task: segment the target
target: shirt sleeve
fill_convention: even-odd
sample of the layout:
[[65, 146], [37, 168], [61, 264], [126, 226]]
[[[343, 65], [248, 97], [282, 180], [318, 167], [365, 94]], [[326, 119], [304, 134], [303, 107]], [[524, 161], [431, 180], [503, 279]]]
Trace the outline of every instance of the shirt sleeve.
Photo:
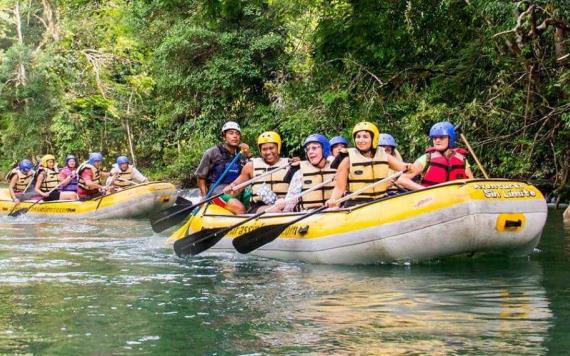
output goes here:
[[215, 147], [208, 149], [204, 154], [197, 169], [195, 173], [196, 176], [200, 178], [205, 179], [208, 177], [212, 164], [213, 149], [215, 149]]
[[285, 198], [287, 200], [293, 198], [287, 202], [285, 206], [284, 211], [288, 212], [293, 211], [298, 202], [299, 199], [294, 197], [298, 195], [302, 192], [302, 176], [301, 171], [297, 171], [293, 176], [290, 183], [289, 187], [288, 192]]
[[425, 154], [421, 156], [414, 162], [414, 165], [418, 165], [423, 169], [421, 170], [425, 169], [425, 168], [427, 164], [427, 154]]
[[137, 168], [133, 167], [132, 169], [132, 173], [133, 181], [140, 183], [144, 182], [146, 179], [146, 178]]

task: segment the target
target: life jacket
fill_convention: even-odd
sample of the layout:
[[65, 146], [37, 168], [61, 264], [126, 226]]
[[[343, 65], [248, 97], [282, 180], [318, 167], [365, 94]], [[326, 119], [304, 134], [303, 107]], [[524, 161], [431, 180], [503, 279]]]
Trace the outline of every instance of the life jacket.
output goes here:
[[128, 181], [132, 181], [133, 177], [133, 166], [128, 164], [128, 168], [124, 171], [122, 171], [119, 167], [118, 169], [118, 173], [116, 173], [117, 175], [113, 181], [113, 186], [120, 188], [123, 188], [132, 184]]
[[449, 149], [451, 152], [450, 158], [447, 158], [434, 148], [432, 147], [427, 149], [427, 164], [420, 184], [426, 187], [445, 182], [454, 180], [468, 178], [465, 170], [466, 166], [466, 162], [465, 162], [467, 153], [464, 149], [458, 148]]
[[30, 170], [26, 175], [20, 169], [16, 167], [16, 168], [12, 169], [7, 176], [7, 180], [10, 181], [15, 174], [18, 178], [15, 185], [13, 189], [14, 193], [23, 193], [26, 189], [33, 178], [35, 173], [34, 170]]
[[[363, 156], [357, 148], [349, 148], [348, 151], [350, 163], [348, 179], [348, 191], [353, 192], [365, 186], [378, 181], [387, 177], [389, 170], [389, 166], [387, 160], [387, 155], [383, 149], [376, 149], [374, 157], [370, 158]], [[365, 201], [376, 199], [386, 194], [387, 184], [383, 183], [366, 190], [352, 200]]]
[[46, 167], [42, 167], [41, 169], [40, 167], [40, 175], [43, 171], [45, 174], [45, 176], [40, 187], [40, 190], [47, 193], [58, 186], [60, 182], [59, 177], [59, 173], [58, 169], [54, 167], [54, 169], [50, 169]]
[[[287, 193], [289, 185], [284, 179], [287, 171], [286, 169], [280, 169], [280, 170], [270, 175], [259, 181], [252, 183], [252, 201], [257, 204], [263, 200], [258, 194], [260, 186], [266, 184], [270, 186], [271, 191], [275, 193], [278, 198], [284, 198]], [[270, 166], [261, 158], [253, 158], [253, 178], [266, 172], [288, 165], [288, 159], [284, 158], [280, 158], [276, 163]]]
[[220, 183], [221, 184], [229, 184], [232, 182], [240, 175], [242, 167], [241, 160], [238, 159], [236, 162], [232, 163], [235, 157], [235, 154], [231, 154], [221, 143], [215, 147], [217, 147], [222, 157], [222, 159], [214, 164], [211, 170], [208, 178], [209, 184], [214, 184], [225, 171], [227, 170], [226, 174]]
[[99, 189], [90, 189], [87, 185], [85, 180], [82, 176], [83, 171], [87, 168], [91, 170], [93, 175], [91, 180], [96, 183], [101, 185], [101, 170], [98, 169], [94, 166], [86, 162], [79, 167], [77, 172], [78, 176], [78, 186], [82, 189], [90, 193], [99, 191], [97, 190]]
[[[332, 178], [336, 175], [336, 170], [330, 168], [330, 162], [327, 162], [323, 168], [314, 167], [309, 161], [302, 161], [300, 164], [300, 171], [302, 175], [302, 190], [304, 191]], [[304, 210], [311, 208], [321, 207], [331, 196], [332, 191], [334, 187], [334, 182], [331, 182], [316, 190], [301, 197], [299, 204], [299, 207]]]
[[[78, 181], [77, 174], [74, 179], [73, 177], [70, 182], [66, 185], [61, 188], [61, 191], [70, 191], [75, 192], [77, 191]], [[60, 176], [62, 173], [67, 177], [71, 176], [74, 171], [70, 169], [70, 168], [66, 166], [60, 172]], [[61, 179], [59, 180], [64, 180], [62, 179]]]

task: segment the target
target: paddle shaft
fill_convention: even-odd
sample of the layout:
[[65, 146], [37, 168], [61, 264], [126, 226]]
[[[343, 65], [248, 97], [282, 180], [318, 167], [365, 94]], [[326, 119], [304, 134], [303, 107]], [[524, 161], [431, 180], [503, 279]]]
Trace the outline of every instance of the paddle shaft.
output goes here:
[[[208, 239], [212, 237], [218, 236], [223, 233], [224, 235], [231, 230], [240, 226], [250, 221], [254, 220], [258, 218], [264, 214], [270, 212], [276, 208], [276, 205], [274, 205], [269, 208], [246, 219], [236, 224], [223, 229], [224, 230], [217, 231], [211, 235], [206, 236], [200, 239], [193, 242], [192, 245], [195, 245]], [[306, 190], [301, 193], [289, 198], [284, 200], [284, 203], [290, 202], [295, 200], [307, 194], [319, 189], [324, 186], [332, 182], [334, 178], [328, 180], [314, 186]]]
[[477, 164], [479, 169], [481, 170], [483, 174], [486, 179], [489, 179], [489, 177], [486, 171], [483, 167], [478, 158], [467, 139], [463, 133], [461, 133], [460, 136], [467, 147], [470, 153], [473, 157]]

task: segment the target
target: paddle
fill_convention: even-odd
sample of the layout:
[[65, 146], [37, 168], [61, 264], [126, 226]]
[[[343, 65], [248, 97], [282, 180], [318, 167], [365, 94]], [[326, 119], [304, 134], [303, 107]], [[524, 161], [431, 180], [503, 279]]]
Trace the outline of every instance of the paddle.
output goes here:
[[[23, 208], [9, 214], [9, 216], [13, 217], [17, 217], [21, 215], [25, 214], [33, 207], [38, 203], [44, 200], [47, 197], [42, 197], [42, 198], [36, 201], [31, 205], [27, 208]], [[51, 193], [59, 188], [60, 184], [58, 184], [58, 185], [47, 192], [48, 196], [48, 198]]]
[[469, 143], [467, 139], [463, 133], [461, 133], [460, 136], [467, 147], [469, 151], [473, 157], [476, 162], [476, 163], [483, 174], [485, 178], [485, 179], [489, 179], [489, 177], [486, 171], [483, 167], [474, 151]]
[[[227, 227], [204, 229], [176, 241], [175, 240], [174, 247], [175, 253], [180, 257], [189, 254], [193, 256], [198, 254], [208, 249], [213, 246], [223, 238], [230, 231], [248, 222], [256, 219], [266, 213], [270, 212], [276, 208], [274, 204], [273, 206], [262, 212], [255, 214], [248, 218], [234, 225]], [[285, 202], [293, 201], [330, 183], [335, 179], [331, 178], [306, 190], [299, 194], [285, 200]]]
[[[232, 242], [237, 251], [243, 254], [246, 254], [264, 245], [273, 241], [284, 231], [290, 226], [298, 222], [322, 211], [328, 208], [324, 206], [312, 211], [304, 215], [285, 223], [262, 226], [237, 237]], [[378, 185], [398, 177], [404, 173], [403, 170], [381, 180], [365, 186], [342, 198], [337, 200], [337, 203], [341, 203], [357, 196], [361, 193]]]
[[[153, 215], [150, 218], [151, 225], [154, 232], [161, 232], [171, 227], [176, 225], [185, 220], [188, 214], [184, 212], [190, 211], [223, 195], [225, 193], [221, 193], [214, 196], [209, 197], [193, 205], [176, 205]], [[233, 190], [235, 191], [239, 190], [264, 177], [276, 172], [276, 171], [287, 168], [290, 165], [286, 165], [262, 174], [253, 178], [234, 187]]]

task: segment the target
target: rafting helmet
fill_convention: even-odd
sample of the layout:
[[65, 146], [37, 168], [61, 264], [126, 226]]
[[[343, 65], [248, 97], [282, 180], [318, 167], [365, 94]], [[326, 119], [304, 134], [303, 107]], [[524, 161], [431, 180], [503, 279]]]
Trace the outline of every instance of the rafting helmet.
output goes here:
[[325, 136], [320, 134], [310, 134], [305, 140], [303, 144], [303, 148], [305, 148], [309, 143], [314, 142], [318, 143], [321, 145], [323, 153], [323, 158], [327, 158], [330, 154], [330, 146], [329, 142]]
[[379, 146], [391, 146], [395, 148], [397, 147], [397, 144], [394, 138], [390, 134], [382, 133], [380, 135], [379, 142]]
[[66, 156], [64, 162], [66, 167], [67, 165], [68, 167], [68, 162], [71, 160], [75, 160], [75, 161], [77, 165], [77, 160], [75, 156], [70, 154]]
[[103, 156], [101, 153], [97, 152], [93, 152], [91, 153], [90, 153], [88, 162], [90, 165], [94, 165], [96, 161], [101, 161], [103, 160]]
[[50, 154], [45, 154], [41, 159], [41, 163], [42, 167], [47, 168], [47, 163], [49, 160], [53, 160], [55, 164], [55, 158], [54, 156]]
[[372, 137], [372, 147], [373, 149], [377, 147], [378, 146], [379, 138], [379, 132], [378, 127], [374, 124], [370, 122], [364, 121], [361, 122], [356, 124], [353, 129], [352, 132], [353, 142], [357, 132], [363, 131], [367, 131], [371, 133]]
[[19, 166], [18, 166], [21, 172], [25, 173], [29, 171], [33, 168], [33, 164], [30, 160], [26, 159], [23, 159], [19, 164]]
[[282, 141], [280, 135], [277, 133], [273, 131], [268, 131], [263, 133], [258, 137], [257, 142], [258, 147], [261, 151], [260, 147], [262, 144], [269, 143], [274, 143], [278, 146], [277, 147], [278, 154], [282, 153], [281, 152]]
[[329, 142], [329, 144], [331, 148], [336, 145], [338, 144], [342, 144], [346, 147], [348, 147], [349, 144], [347, 140], [342, 136], [334, 136]]
[[117, 165], [120, 166], [122, 164], [129, 164], [129, 160], [127, 156], [118, 156], [116, 160]]
[[455, 129], [454, 125], [449, 122], [438, 122], [432, 126], [429, 133], [429, 137], [432, 139], [437, 136], [449, 136], [449, 145], [448, 143], [449, 148], [453, 148], [455, 146], [456, 136]]
[[226, 131], [231, 129], [236, 130], [241, 133], [241, 129], [238, 123], [237, 123], [233, 121], [227, 121], [223, 126], [221, 132], [223, 136]]

